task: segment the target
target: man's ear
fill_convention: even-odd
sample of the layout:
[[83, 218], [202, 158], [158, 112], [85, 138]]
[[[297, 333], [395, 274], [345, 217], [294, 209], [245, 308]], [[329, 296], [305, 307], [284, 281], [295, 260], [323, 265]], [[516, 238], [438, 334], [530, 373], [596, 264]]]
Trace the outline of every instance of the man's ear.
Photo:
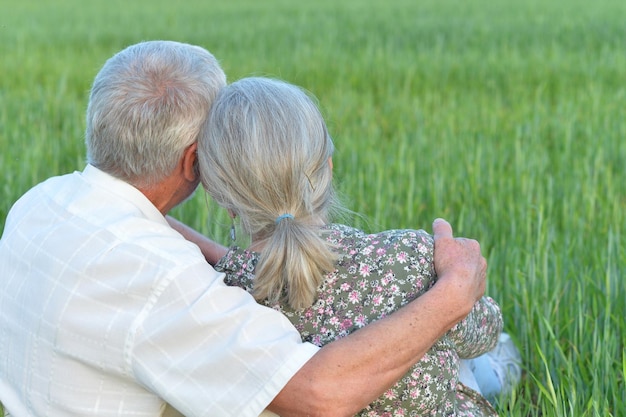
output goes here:
[[199, 177], [198, 165], [197, 148], [197, 143], [194, 143], [187, 147], [183, 153], [182, 162], [183, 175], [188, 181], [193, 182], [198, 181]]

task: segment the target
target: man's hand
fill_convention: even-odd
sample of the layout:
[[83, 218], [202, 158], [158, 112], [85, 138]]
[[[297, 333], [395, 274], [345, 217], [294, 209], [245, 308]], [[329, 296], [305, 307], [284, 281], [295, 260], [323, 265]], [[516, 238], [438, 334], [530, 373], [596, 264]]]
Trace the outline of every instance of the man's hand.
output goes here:
[[439, 284], [444, 284], [449, 295], [457, 304], [461, 311], [466, 310], [465, 316], [470, 311], [475, 302], [483, 296], [485, 291], [487, 263], [480, 251], [480, 245], [476, 240], [463, 238], [454, 238], [450, 224], [445, 220], [438, 218], [433, 223], [433, 229], [435, 244], [434, 262]]

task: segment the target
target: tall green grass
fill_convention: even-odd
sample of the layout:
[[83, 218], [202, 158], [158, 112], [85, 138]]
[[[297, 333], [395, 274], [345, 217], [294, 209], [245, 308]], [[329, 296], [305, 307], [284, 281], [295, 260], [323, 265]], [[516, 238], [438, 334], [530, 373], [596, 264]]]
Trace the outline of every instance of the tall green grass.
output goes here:
[[[497, 406], [503, 416], [626, 416], [626, 323], [626, 294], [623, 282], [626, 266], [626, 7], [624, 1], [471, 1], [436, 0], [380, 2], [372, 0], [321, 1], [302, 4], [290, 1], [189, 1], [177, 6], [165, 1], [39, 2], [8, 0], [3, 4], [0, 28], [0, 171], [2, 176], [0, 214], [3, 221], [11, 204], [29, 187], [48, 177], [84, 167], [84, 113], [89, 86], [97, 70], [110, 55], [129, 44], [146, 39], [173, 39], [202, 45], [218, 56], [231, 81], [246, 75], [273, 75], [303, 86], [317, 96], [338, 149], [334, 158], [336, 183], [348, 208], [363, 214], [351, 220], [368, 231], [404, 227], [429, 228], [434, 217], [447, 217], [458, 234], [479, 239], [489, 262], [488, 292], [502, 304], [506, 327], [523, 352], [525, 376], [517, 391]], [[194, 199], [174, 210], [175, 215], [225, 244], [230, 220], [199, 191]]]

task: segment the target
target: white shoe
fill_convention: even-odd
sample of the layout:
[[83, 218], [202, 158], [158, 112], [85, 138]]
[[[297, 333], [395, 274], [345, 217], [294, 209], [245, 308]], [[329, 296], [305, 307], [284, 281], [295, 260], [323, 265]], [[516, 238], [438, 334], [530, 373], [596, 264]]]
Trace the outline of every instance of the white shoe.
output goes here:
[[478, 357], [471, 359], [471, 368], [473, 372], [477, 383], [483, 396], [493, 403], [499, 396], [510, 394], [521, 379], [521, 356], [519, 351], [508, 334], [502, 333], [499, 338], [498, 343], [494, 349]]

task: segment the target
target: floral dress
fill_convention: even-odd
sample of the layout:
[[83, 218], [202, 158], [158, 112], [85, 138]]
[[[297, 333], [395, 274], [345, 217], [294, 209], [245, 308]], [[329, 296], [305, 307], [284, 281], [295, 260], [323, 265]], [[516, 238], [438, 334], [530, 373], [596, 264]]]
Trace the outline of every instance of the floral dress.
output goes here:
[[[335, 270], [327, 274], [318, 290], [317, 299], [311, 307], [295, 311], [287, 305], [269, 305], [287, 316], [301, 334], [303, 340], [321, 347], [395, 311], [428, 290], [436, 280], [433, 261], [433, 237], [423, 231], [407, 230], [391, 230], [371, 235], [344, 225], [332, 224], [322, 228], [320, 234], [337, 248], [338, 257]], [[443, 336], [403, 378], [358, 415], [363, 416], [498, 416], [488, 401], [474, 391], [459, 382], [459, 358], [471, 358], [491, 350], [496, 344], [502, 328], [502, 316], [498, 306], [490, 297], [483, 297], [477, 302], [469, 315]], [[226, 273], [225, 281], [228, 285], [239, 286], [251, 292], [254, 283], [254, 272], [259, 253], [233, 247], [216, 265], [216, 269]]]

